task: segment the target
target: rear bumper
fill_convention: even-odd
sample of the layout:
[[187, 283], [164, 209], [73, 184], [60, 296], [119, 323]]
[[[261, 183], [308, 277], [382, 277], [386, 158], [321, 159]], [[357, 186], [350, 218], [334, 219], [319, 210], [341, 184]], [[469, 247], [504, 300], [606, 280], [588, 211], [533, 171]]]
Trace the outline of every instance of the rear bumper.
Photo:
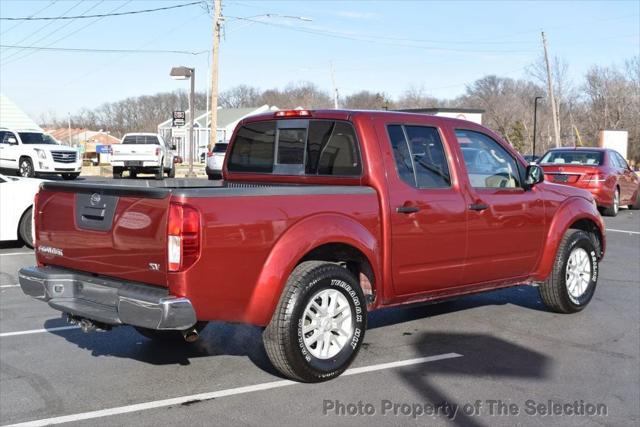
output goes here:
[[76, 271], [52, 267], [27, 267], [19, 271], [19, 283], [23, 292], [27, 295], [46, 302], [53, 308], [62, 312], [110, 325], [130, 325], [159, 330], [184, 330], [194, 325], [197, 320], [192, 304], [188, 299], [169, 295], [166, 289], [136, 283], [98, 277]]

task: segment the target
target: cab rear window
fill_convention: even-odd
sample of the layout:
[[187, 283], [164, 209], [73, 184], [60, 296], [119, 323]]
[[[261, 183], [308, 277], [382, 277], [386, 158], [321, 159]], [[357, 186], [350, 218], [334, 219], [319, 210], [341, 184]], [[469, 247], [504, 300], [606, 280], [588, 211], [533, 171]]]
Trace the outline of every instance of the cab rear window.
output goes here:
[[357, 176], [361, 175], [362, 169], [357, 139], [352, 125], [348, 122], [327, 120], [299, 120], [295, 119], [249, 123], [240, 128], [232, 145], [228, 167], [231, 172], [271, 173], [281, 175], [312, 175]]

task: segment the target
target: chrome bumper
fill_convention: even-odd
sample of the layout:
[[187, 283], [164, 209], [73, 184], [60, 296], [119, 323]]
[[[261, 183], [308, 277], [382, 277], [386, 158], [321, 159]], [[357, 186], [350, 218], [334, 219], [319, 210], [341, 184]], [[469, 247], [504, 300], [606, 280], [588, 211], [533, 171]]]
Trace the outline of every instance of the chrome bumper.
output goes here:
[[53, 267], [29, 267], [19, 270], [19, 283], [23, 292], [27, 295], [46, 302], [53, 308], [62, 312], [110, 325], [120, 325], [125, 324], [159, 330], [185, 330], [194, 325], [197, 321], [194, 309], [189, 299], [169, 295], [166, 289], [147, 285], [93, 276], [89, 274]]

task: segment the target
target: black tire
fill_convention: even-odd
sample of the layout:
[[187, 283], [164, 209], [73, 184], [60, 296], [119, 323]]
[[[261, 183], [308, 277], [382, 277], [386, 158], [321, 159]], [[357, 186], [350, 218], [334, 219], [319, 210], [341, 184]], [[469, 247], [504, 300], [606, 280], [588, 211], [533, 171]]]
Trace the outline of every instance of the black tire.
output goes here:
[[77, 173], [63, 173], [65, 174], [61, 174], [62, 178], [65, 180], [75, 180], [81, 174]]
[[161, 164], [156, 171], [155, 175], [155, 179], [158, 180], [163, 180], [164, 178], [164, 168], [163, 164], [164, 160], [161, 160]]
[[640, 210], [640, 188], [639, 188], [636, 193], [636, 197], [635, 202], [636, 203], [628, 205], [628, 208], [631, 210]]
[[216, 173], [212, 174], [208, 174], [208, 179], [211, 180], [221, 180], [222, 178], [222, 174], [219, 174]]
[[133, 170], [130, 170], [129, 173], [129, 177], [135, 179], [137, 178], [137, 171]]
[[[565, 233], [559, 247], [551, 274], [539, 287], [539, 291], [542, 301], [550, 310], [561, 313], [574, 313], [583, 310], [588, 304], [592, 298], [596, 288], [598, 276], [598, 259], [596, 246], [594, 242], [595, 236], [585, 231], [570, 229]], [[579, 295], [571, 295], [567, 283], [569, 257], [575, 249], [585, 250], [590, 268], [588, 283], [584, 291]]]
[[613, 217], [617, 216], [619, 209], [620, 195], [620, 191], [618, 187], [616, 187], [614, 191], [613, 199], [613, 203], [610, 207], [606, 207], [602, 210], [602, 214], [605, 216]]
[[113, 167], [112, 173], [113, 179], [121, 179], [122, 177], [122, 173], [123, 171], [121, 167]]
[[24, 244], [30, 248], [34, 249], [34, 244], [32, 232], [32, 225], [33, 227], [32, 218], [32, 209], [31, 207], [25, 211], [22, 216], [19, 223], [18, 232], [20, 238]]
[[28, 177], [30, 178], [35, 177], [35, 170], [32, 162], [30, 158], [26, 157], [23, 157], [19, 159], [18, 176], [24, 177]]
[[[138, 333], [151, 340], [158, 342], [170, 344], [181, 343], [187, 343], [184, 339], [181, 331], [175, 330], [157, 330], [134, 326], [134, 328]], [[208, 322], [204, 321], [195, 323], [194, 327], [199, 334], [206, 326], [207, 326]]]
[[[319, 261], [306, 261], [297, 266], [290, 276], [271, 320], [263, 334], [263, 340], [267, 354], [274, 367], [286, 377], [303, 382], [316, 382], [325, 381], [336, 377], [346, 370], [356, 356], [364, 340], [367, 318], [365, 298], [356, 278], [346, 269], [334, 263]], [[311, 353], [312, 349], [304, 342], [303, 326], [305, 319], [305, 313], [312, 300], [320, 301], [319, 293], [327, 290], [337, 295], [335, 291], [339, 292], [348, 304], [350, 317], [340, 314], [343, 321], [350, 319], [351, 331], [342, 345], [335, 350], [339, 351], [330, 358], [318, 358]], [[314, 334], [320, 329], [329, 339], [328, 347], [332, 346], [332, 339], [340, 336], [332, 330], [318, 328], [306, 334]], [[333, 324], [335, 317], [330, 313], [322, 322]], [[320, 343], [316, 341], [314, 350], [317, 351]], [[323, 327], [330, 327], [326, 323]]]
[[171, 178], [175, 178], [176, 168], [175, 163], [172, 163], [172, 165], [167, 174], [168, 177]]

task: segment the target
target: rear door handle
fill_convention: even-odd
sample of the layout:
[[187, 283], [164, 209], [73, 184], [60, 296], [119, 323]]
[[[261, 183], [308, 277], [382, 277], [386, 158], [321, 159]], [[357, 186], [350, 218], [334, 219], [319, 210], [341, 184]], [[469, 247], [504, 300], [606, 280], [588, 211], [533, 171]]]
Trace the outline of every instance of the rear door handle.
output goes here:
[[469, 210], [478, 211], [482, 211], [487, 209], [490, 207], [486, 204], [482, 203], [474, 203], [469, 205]]
[[397, 213], [402, 213], [407, 214], [419, 212], [420, 208], [413, 206], [401, 206], [396, 209]]

